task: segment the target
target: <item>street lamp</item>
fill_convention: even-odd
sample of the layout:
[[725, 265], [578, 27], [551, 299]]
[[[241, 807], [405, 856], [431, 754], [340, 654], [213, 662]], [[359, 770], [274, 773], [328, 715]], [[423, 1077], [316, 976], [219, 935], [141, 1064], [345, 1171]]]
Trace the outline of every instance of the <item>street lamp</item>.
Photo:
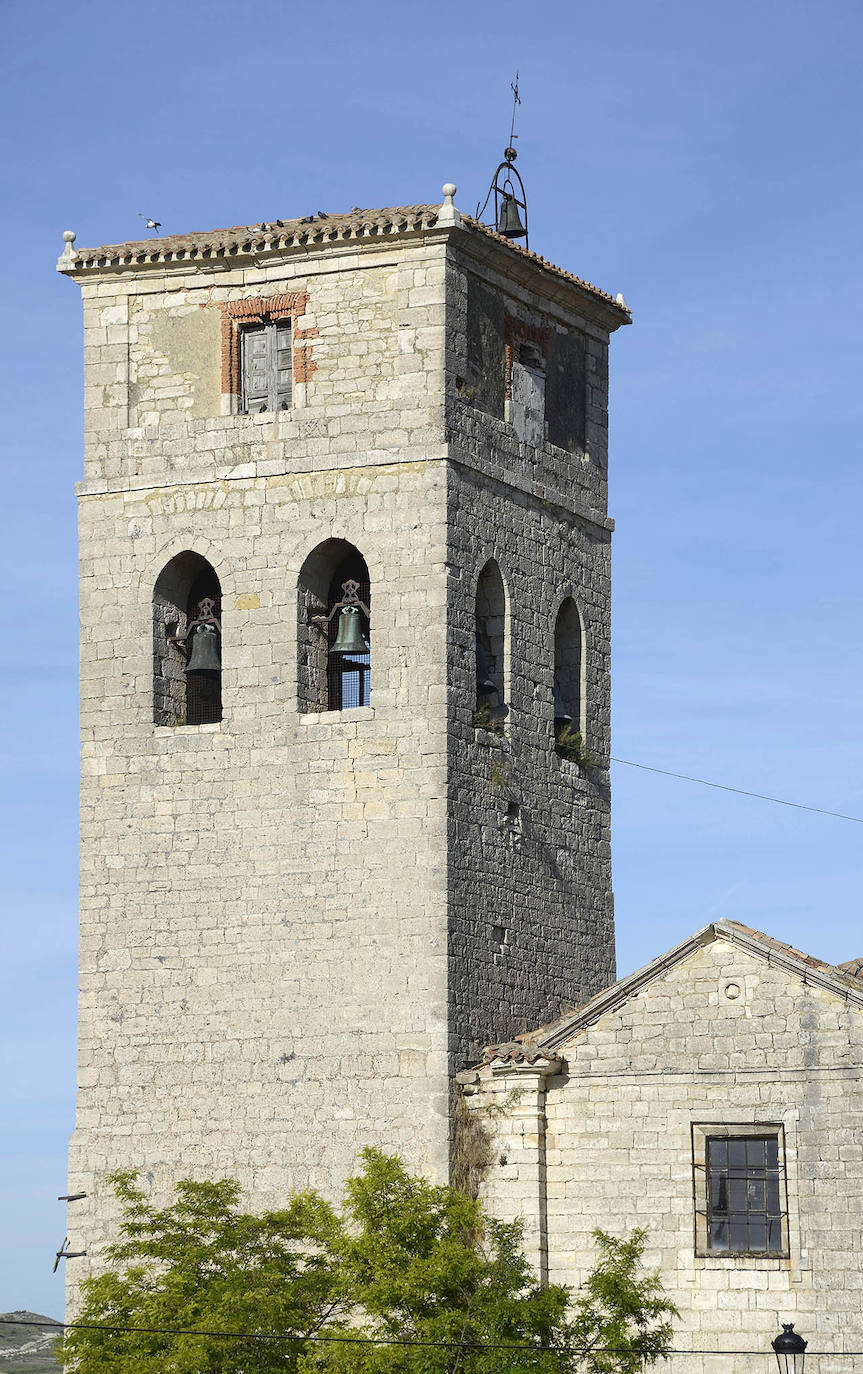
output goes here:
[[794, 1331], [793, 1323], [783, 1324], [782, 1332], [772, 1341], [772, 1347], [775, 1352], [780, 1374], [803, 1374], [805, 1358], [805, 1352], [808, 1342], [798, 1333]]

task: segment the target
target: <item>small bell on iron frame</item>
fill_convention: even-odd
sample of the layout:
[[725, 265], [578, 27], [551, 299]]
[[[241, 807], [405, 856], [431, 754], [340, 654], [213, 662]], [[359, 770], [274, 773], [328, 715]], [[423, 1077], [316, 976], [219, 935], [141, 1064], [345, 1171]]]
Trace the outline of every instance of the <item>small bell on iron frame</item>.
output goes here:
[[496, 168], [484, 204], [477, 206], [476, 219], [481, 221], [493, 196], [493, 227], [498, 234], [511, 240], [525, 239], [525, 247], [529, 247], [526, 193], [523, 182], [515, 166], [517, 154], [514, 144], [518, 136], [514, 132], [516, 109], [521, 102], [518, 91], [518, 73], [512, 87], [514, 98], [510, 139], [504, 153], [504, 159]]

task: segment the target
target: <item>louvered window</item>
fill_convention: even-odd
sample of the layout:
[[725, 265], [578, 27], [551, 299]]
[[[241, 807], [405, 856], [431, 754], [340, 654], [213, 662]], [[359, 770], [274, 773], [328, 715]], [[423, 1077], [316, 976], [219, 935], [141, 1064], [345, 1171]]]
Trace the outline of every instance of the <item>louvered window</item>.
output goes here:
[[248, 328], [241, 334], [242, 360], [242, 408], [244, 413], [258, 413], [268, 411], [290, 410], [292, 402], [292, 340], [291, 321], [285, 320]]

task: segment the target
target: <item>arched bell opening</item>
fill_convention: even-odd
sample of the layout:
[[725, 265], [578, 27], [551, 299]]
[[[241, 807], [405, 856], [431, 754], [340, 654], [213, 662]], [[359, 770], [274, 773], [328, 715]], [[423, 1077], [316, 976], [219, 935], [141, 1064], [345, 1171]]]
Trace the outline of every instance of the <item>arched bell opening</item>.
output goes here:
[[554, 677], [553, 688], [555, 745], [557, 752], [565, 757], [575, 757], [584, 747], [584, 630], [582, 618], [576, 602], [571, 596], [562, 603], [556, 618], [554, 633]]
[[370, 576], [367, 565], [359, 550], [345, 540], [331, 539], [321, 545], [308, 556], [300, 573], [298, 603], [298, 704], [301, 711], [336, 711], [370, 704], [371, 638]]
[[155, 724], [168, 726], [214, 723], [222, 720], [221, 681], [221, 588], [216, 572], [206, 559], [192, 551], [184, 551], [169, 561], [156, 581], [153, 597], [154, 684], [153, 699]]
[[475, 722], [479, 727], [501, 730], [508, 711], [506, 700], [506, 590], [498, 565], [494, 560], [489, 560], [481, 571], [477, 585], [475, 615], [476, 687]]

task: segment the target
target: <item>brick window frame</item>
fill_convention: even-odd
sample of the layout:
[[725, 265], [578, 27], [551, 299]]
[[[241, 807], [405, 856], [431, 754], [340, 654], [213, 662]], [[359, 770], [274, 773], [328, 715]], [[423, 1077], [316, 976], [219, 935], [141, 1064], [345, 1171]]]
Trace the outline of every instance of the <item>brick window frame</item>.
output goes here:
[[239, 412], [242, 395], [242, 332], [248, 327], [290, 320], [292, 327], [293, 407], [304, 404], [306, 384], [316, 369], [312, 354], [311, 340], [319, 334], [316, 328], [298, 329], [296, 321], [305, 314], [309, 296], [308, 291], [286, 293], [265, 297], [238, 299], [220, 303], [221, 323], [221, 395], [230, 397], [232, 411]]
[[512, 401], [512, 384], [513, 364], [518, 346], [522, 343], [530, 343], [537, 347], [543, 359], [543, 363], [547, 365], [550, 329], [546, 327], [533, 326], [507, 313], [506, 320], [504, 397], [506, 401]]
[[[693, 1197], [694, 1205], [694, 1252], [696, 1257], [725, 1263], [750, 1264], [756, 1261], [782, 1261], [790, 1255], [789, 1208], [785, 1136], [783, 1124], [774, 1122], [750, 1122], [746, 1123], [692, 1124]], [[779, 1194], [779, 1211], [781, 1227], [781, 1240], [779, 1248], [768, 1249], [712, 1248], [709, 1231], [710, 1200], [709, 1196], [710, 1176], [708, 1165], [708, 1142], [717, 1139], [736, 1140], [773, 1138], [777, 1143]]]

